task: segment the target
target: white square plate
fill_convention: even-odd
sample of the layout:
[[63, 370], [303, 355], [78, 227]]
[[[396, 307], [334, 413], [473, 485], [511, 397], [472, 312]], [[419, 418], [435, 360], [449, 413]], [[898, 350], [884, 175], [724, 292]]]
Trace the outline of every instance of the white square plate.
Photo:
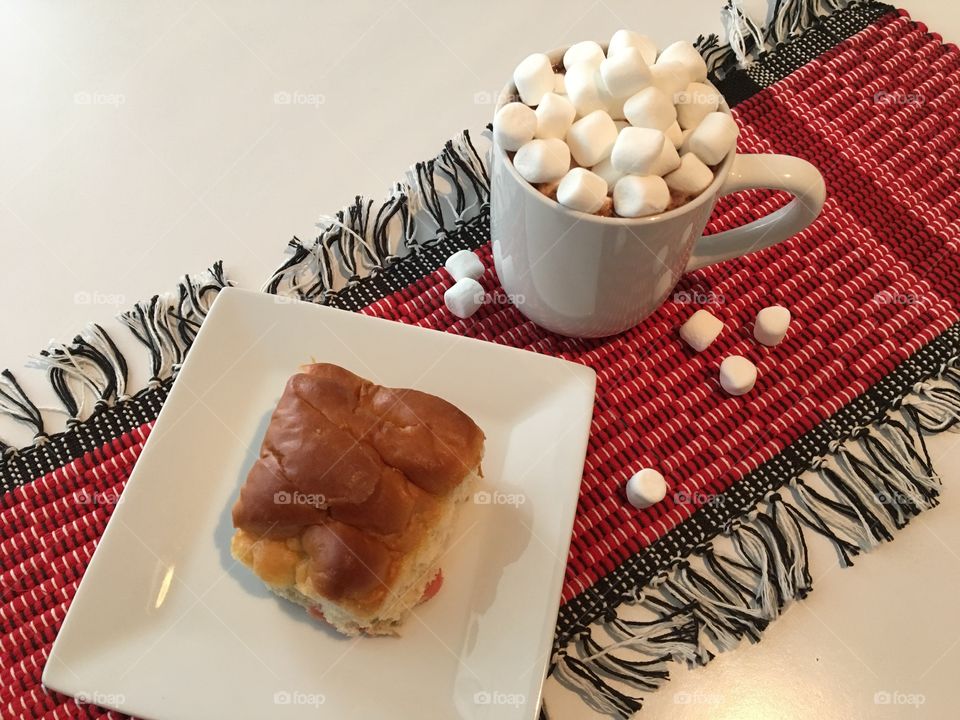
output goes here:
[[[176, 381], [79, 588], [44, 670], [43, 681], [49, 688], [127, 713], [155, 719], [261, 718], [534, 718], [552, 641], [593, 406], [595, 375], [591, 369], [542, 355], [310, 304], [281, 302], [264, 294], [227, 288], [219, 295]], [[380, 384], [421, 389], [447, 399], [468, 413], [487, 434], [484, 486], [464, 508], [442, 565], [446, 581], [439, 595], [416, 610], [400, 638], [344, 638], [309, 618], [301, 608], [274, 597], [249, 571], [230, 557], [231, 507], [257, 453], [267, 422], [288, 377], [311, 359], [339, 364]]]

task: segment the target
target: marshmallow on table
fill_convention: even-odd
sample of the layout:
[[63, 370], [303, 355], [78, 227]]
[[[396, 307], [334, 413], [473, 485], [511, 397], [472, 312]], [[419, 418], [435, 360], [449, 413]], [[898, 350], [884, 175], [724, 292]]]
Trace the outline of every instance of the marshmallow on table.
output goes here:
[[626, 495], [629, 503], [639, 509], [645, 509], [663, 500], [666, 494], [667, 488], [665, 479], [661, 473], [651, 468], [643, 468], [632, 476], [626, 484]]
[[529, 182], [535, 184], [549, 182], [558, 180], [564, 176], [570, 167], [570, 150], [565, 142], [557, 138], [533, 139], [522, 146], [515, 154], [513, 160], [514, 165], [520, 175]]
[[653, 175], [648, 176], [626, 175], [617, 182], [614, 188], [613, 197], [614, 208], [617, 214], [623, 217], [639, 217], [655, 214], [664, 211], [670, 202], [669, 189], [661, 177]]
[[587, 213], [593, 213], [597, 211], [603, 206], [607, 193], [607, 183], [602, 177], [582, 167], [571, 169], [561, 181], [556, 191], [557, 201], [562, 205], [571, 209]]
[[624, 115], [631, 125], [638, 127], [645, 127], [663, 131], [669, 128], [676, 120], [676, 111], [671, 98], [655, 87], [651, 86], [643, 89], [630, 97], [624, 104]]
[[616, 126], [608, 113], [602, 110], [596, 110], [573, 123], [567, 133], [566, 139], [570, 153], [579, 165], [586, 167], [594, 166], [609, 155], [618, 137]]
[[707, 69], [704, 59], [692, 44], [687, 41], [678, 41], [663, 49], [658, 58], [658, 62], [677, 62], [684, 66], [690, 77], [690, 82], [701, 82], [707, 79]]
[[702, 309], [696, 311], [681, 327], [679, 331], [680, 337], [691, 347], [698, 352], [702, 352], [718, 337], [724, 326], [723, 322], [708, 311]]
[[662, 177], [671, 172], [679, 168], [681, 160], [676, 147], [664, 136], [660, 152], [653, 163], [650, 173]]
[[695, 82], [689, 84], [686, 89], [677, 95], [676, 109], [679, 126], [683, 129], [696, 127], [709, 113], [717, 111], [721, 95], [711, 86], [704, 83]]
[[729, 395], [744, 395], [754, 387], [757, 377], [757, 368], [750, 360], [741, 356], [728, 356], [721, 362], [719, 374], [720, 385]]
[[692, 196], [698, 195], [714, 181], [714, 173], [693, 153], [687, 153], [681, 157], [679, 167], [663, 177], [669, 189]]
[[607, 90], [614, 98], [625, 98], [634, 94], [650, 84], [651, 80], [650, 70], [641, 53], [637, 48], [629, 47], [611, 57], [606, 58], [600, 65], [600, 75]]
[[754, 327], [754, 336], [757, 341], [766, 346], [775, 346], [785, 337], [791, 318], [791, 313], [786, 307], [775, 305], [762, 309], [757, 315]]
[[563, 67], [569, 71], [574, 66], [582, 63], [586, 63], [596, 67], [600, 65], [605, 58], [604, 52], [601, 46], [594, 41], [583, 41], [574, 44], [569, 47], [564, 54], [563, 59]]
[[665, 136], [661, 131], [645, 127], [625, 127], [616, 137], [610, 156], [611, 162], [614, 168], [626, 174], [646, 175], [651, 174], [656, 174], [653, 169], [665, 143]]
[[443, 266], [456, 282], [464, 278], [478, 279], [484, 274], [484, 267], [477, 255], [469, 250], [461, 250], [448, 257]]
[[565, 75], [561, 73], [556, 73], [554, 76], [554, 82], [553, 93], [561, 95], [566, 95]]
[[566, 134], [576, 115], [576, 110], [568, 98], [551, 92], [544, 95], [535, 111], [536, 123], [535, 136], [541, 138], [563, 138]]
[[706, 164], [711, 166], [720, 163], [723, 159], [735, 146], [739, 131], [737, 124], [730, 114], [718, 111], [709, 113], [691, 133], [685, 142], [684, 149], [695, 154]]
[[613, 189], [616, 184], [626, 173], [619, 170], [614, 167], [610, 158], [606, 158], [591, 168], [592, 172], [602, 178], [607, 184], [608, 190], [608, 194], [612, 193]]
[[674, 122], [663, 132], [667, 138], [674, 146], [674, 147], [679, 149], [682, 144], [683, 137], [680, 125], [676, 122]]
[[647, 65], [652, 65], [655, 61], [657, 57], [657, 47], [650, 38], [635, 32], [623, 29], [614, 33], [610, 40], [608, 45], [607, 56], [610, 57], [628, 48], [634, 48], [638, 49]]
[[523, 103], [530, 105], [537, 105], [545, 93], [553, 91], [554, 85], [554, 75], [553, 68], [548, 56], [542, 53], [536, 53], [528, 56], [515, 69], [513, 75], [514, 84]]
[[459, 280], [444, 293], [444, 303], [451, 313], [462, 319], [466, 319], [476, 312], [482, 304], [485, 293], [482, 286], [473, 278], [466, 277]]
[[533, 109], [520, 102], [512, 102], [505, 105], [497, 111], [493, 123], [494, 138], [501, 148], [508, 151], [516, 151], [524, 144], [533, 138], [537, 128], [537, 115]]
[[652, 85], [660, 90], [672, 100], [676, 94], [682, 92], [689, 84], [691, 80], [688, 70], [679, 62], [667, 62], [657, 61], [650, 69]]

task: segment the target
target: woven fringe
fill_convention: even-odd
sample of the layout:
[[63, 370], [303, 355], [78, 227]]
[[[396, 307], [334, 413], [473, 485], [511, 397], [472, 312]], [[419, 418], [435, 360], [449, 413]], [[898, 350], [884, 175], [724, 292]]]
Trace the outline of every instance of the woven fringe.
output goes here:
[[[807, 543], [810, 531], [832, 542], [842, 566], [851, 566], [855, 556], [889, 540], [916, 515], [938, 504], [939, 485], [923, 436], [955, 428], [960, 421], [960, 373], [956, 358], [941, 368], [937, 378], [917, 384], [879, 423], [856, 429], [847, 441], [830, 443], [827, 455], [814, 461], [803, 476], [792, 477], [777, 491], [770, 492], [753, 511], [732, 521], [717, 538], [694, 549], [690, 557], [678, 558], [646, 586], [633, 588], [633, 600], [608, 614], [564, 647], [555, 651], [553, 674], [561, 684], [578, 693], [594, 710], [615, 717], [629, 717], [642, 707], [642, 693], [653, 691], [670, 678], [665, 663], [669, 660], [695, 665], [705, 664], [718, 653], [736, 648], [743, 639], [758, 642], [764, 629], [794, 600], [804, 598], [812, 589]], [[653, 615], [649, 622], [628, 622], [621, 616], [636, 611]]]
[[[100, 325], [91, 323], [68, 344], [51, 342], [46, 349], [29, 359], [27, 366], [46, 370], [51, 387], [62, 407], [42, 408], [30, 399], [9, 370], [0, 373], [0, 413], [30, 427], [34, 435], [34, 444], [40, 444], [48, 438], [44, 428], [43, 410], [65, 415], [67, 430], [92, 417], [105, 408], [129, 399], [127, 360], [107, 331]], [[217, 293], [230, 283], [224, 278], [222, 262], [218, 262], [206, 272], [193, 276], [185, 276], [174, 291], [136, 304], [118, 317], [149, 350], [153, 372], [147, 387], [153, 387], [175, 375], [192, 343]], [[17, 452], [10, 444], [0, 441], [0, 449], [5, 456]]]
[[744, 8], [744, 0], [728, 0], [721, 11], [721, 22], [727, 35], [727, 44], [720, 45], [715, 36], [699, 39], [696, 45], [705, 59], [710, 74], [721, 80], [734, 69], [747, 67], [765, 54], [790, 41], [818, 23], [821, 19], [850, 6], [871, 4], [875, 0], [770, 0], [768, 13], [764, 23], [760, 24], [748, 15]]
[[296, 237], [287, 245], [292, 255], [273, 274], [263, 288], [265, 292], [296, 297], [302, 300], [325, 304], [340, 291], [366, 277], [374, 275], [400, 258], [442, 240], [451, 232], [479, 214], [489, 202], [489, 178], [484, 160], [473, 143], [469, 131], [465, 130], [448, 142], [436, 158], [418, 163], [410, 168], [405, 179], [394, 185], [388, 198], [378, 204], [368, 198], [357, 196], [353, 203], [331, 216], [323, 216], [318, 223], [319, 235], [309, 247]]

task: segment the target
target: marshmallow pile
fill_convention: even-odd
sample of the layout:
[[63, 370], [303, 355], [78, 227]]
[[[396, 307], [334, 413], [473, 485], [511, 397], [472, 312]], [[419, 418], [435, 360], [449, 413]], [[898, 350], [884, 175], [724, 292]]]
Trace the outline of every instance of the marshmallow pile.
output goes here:
[[547, 54], [538, 53], [528, 56], [515, 68], [513, 79], [520, 101], [503, 105], [494, 116], [494, 139], [503, 150], [514, 153], [513, 164], [522, 177], [566, 207], [582, 212], [635, 218], [658, 213], [686, 202], [705, 190], [714, 180], [713, 166], [718, 165], [735, 147], [739, 129], [730, 114], [719, 109], [721, 95], [706, 79], [707, 66], [697, 50], [689, 42], [676, 42], [661, 51], [645, 36], [622, 29], [612, 36], [606, 52], [593, 40], [574, 44], [563, 54], [563, 73], [556, 72]]

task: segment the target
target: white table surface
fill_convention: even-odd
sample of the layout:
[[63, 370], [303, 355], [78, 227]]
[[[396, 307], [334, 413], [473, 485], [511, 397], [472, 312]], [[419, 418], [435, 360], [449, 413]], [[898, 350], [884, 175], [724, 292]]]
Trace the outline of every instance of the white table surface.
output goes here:
[[[424, 0], [263, 3], [172, 0], [165, 2], [7, 2], [0, 5], [0, 135], [3, 139], [0, 172], [0, 300], [4, 308], [0, 364], [16, 369], [51, 338], [67, 340], [88, 320], [104, 321], [137, 299], [168, 289], [182, 273], [202, 269], [221, 257], [232, 280], [256, 288], [281, 260], [284, 245], [294, 233], [308, 238], [316, 215], [336, 210], [358, 193], [380, 194], [409, 164], [434, 155], [444, 140], [463, 127], [479, 128], [490, 119], [490, 100], [523, 54], [587, 38], [604, 39], [621, 26], [643, 29], [661, 43], [719, 29], [718, 2], [707, 0], [644, 1], [435, 3]], [[955, 675], [960, 663], [960, 615], [953, 610], [960, 587], [960, 508], [953, 485], [960, 479], [960, 445], [949, 433], [930, 441], [945, 480], [944, 505], [923, 515], [888, 544], [842, 572], [826, 547], [814, 550], [815, 592], [772, 625], [759, 645], [743, 647], [694, 672], [678, 668], [674, 680], [649, 699], [643, 718], [793, 718], [956, 717]], [[960, 8], [939, 0], [906, 0], [901, 4], [951, 42], [960, 41]], [[301, 104], [275, 103], [278, 93], [300, 93]], [[43, 392], [37, 378], [21, 373], [29, 390]], [[892, 704], [876, 704], [875, 694], [891, 692]], [[923, 706], [895, 704], [922, 694]]]

